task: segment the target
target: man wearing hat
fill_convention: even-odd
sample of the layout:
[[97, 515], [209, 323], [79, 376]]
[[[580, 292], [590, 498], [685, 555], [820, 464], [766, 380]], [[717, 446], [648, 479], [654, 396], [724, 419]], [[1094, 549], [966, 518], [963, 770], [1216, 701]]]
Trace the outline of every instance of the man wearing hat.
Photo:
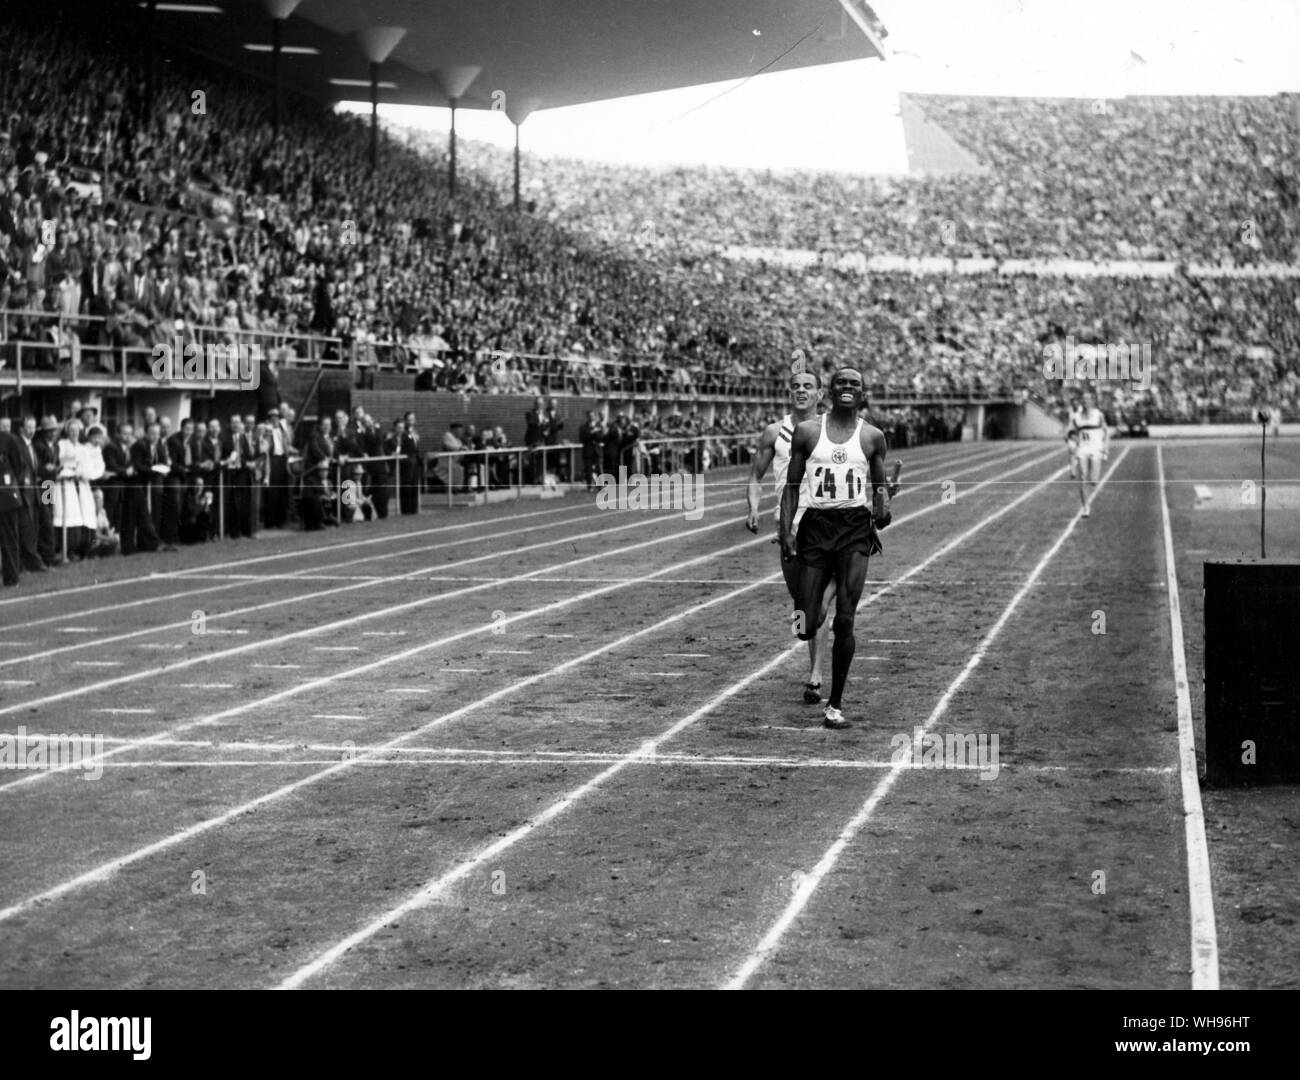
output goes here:
[[[37, 485], [41, 495], [52, 489], [59, 471], [59, 459], [57, 449], [59, 422], [53, 414], [44, 416], [41, 422], [41, 430], [32, 443], [36, 458]], [[52, 503], [45, 497], [38, 498], [37, 549], [40, 559], [47, 565], [56, 565], [63, 560], [61, 554], [56, 554]]]
[[290, 446], [290, 435], [281, 418], [279, 407], [272, 407], [267, 414], [271, 446], [268, 482], [268, 488], [266, 492], [265, 521], [266, 527], [272, 529], [284, 528], [287, 519], [289, 486], [288, 457]]
[[96, 407], [87, 404], [76, 413], [82, 424], [83, 429], [80, 441], [84, 443], [88, 441], [87, 437], [87, 433], [91, 427], [97, 425], [98, 411]]

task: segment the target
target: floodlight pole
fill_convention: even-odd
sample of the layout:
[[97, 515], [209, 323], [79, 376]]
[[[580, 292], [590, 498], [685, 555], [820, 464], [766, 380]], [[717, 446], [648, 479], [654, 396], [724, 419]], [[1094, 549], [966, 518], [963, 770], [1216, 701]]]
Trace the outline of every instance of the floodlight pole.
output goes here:
[[377, 168], [378, 131], [377, 126], [379, 62], [371, 61], [370, 66], [371, 112], [370, 135], [370, 167], [372, 172]]
[[279, 135], [281, 116], [281, 101], [280, 68], [284, 20], [283, 18], [272, 18], [272, 124], [274, 134]]
[[515, 123], [514, 159], [513, 163], [514, 173], [514, 208], [517, 212], [520, 207], [520, 123]]
[[455, 199], [456, 191], [457, 159], [456, 124], [456, 113], [458, 98], [452, 97], [450, 101], [450, 112], [451, 118], [449, 140], [449, 193], [451, 198]]

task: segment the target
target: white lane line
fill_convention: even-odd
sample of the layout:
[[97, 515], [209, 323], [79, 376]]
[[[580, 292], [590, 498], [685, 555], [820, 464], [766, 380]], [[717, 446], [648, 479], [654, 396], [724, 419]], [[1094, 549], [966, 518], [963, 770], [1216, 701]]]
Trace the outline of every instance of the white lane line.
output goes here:
[[[725, 985], [725, 989], [742, 989], [755, 972], [779, 947], [786, 932], [806, 906], [820, 884], [904, 771], [900, 763], [891, 763], [891, 769], [878, 783], [858, 811], [842, 830], [814, 867], [801, 881], [787, 907]], [[947, 687], [921, 728], [922, 732], [929, 732], [945, 713], [951, 700], [982, 660], [990, 647], [1039, 576], [1073, 532], [1082, 515], [1081, 507], [1070, 520], [1058, 538], [1041, 558], [993, 625], [979, 643], [962, 670]], [[1094, 497], [1100, 493], [1107, 481], [1127, 455], [1130, 448], [1126, 446], [1094, 490]]]
[[911, 639], [889, 639], [875, 638], [873, 639], [868, 639], [868, 643], [881, 643], [885, 644], [904, 643], [910, 643]]
[[97, 667], [109, 667], [122, 666], [122, 661], [74, 661], [74, 666]]
[[97, 632], [97, 628], [93, 627], [65, 627], [58, 630], [59, 633], [74, 634], [93, 634]]
[[[489, 588], [541, 575], [541, 573], [494, 580], [492, 584], [483, 584], [379, 609], [374, 611], [270, 638], [261, 644], [269, 647], [301, 636], [338, 628], [360, 621], [388, 616], [403, 611]], [[293, 597], [279, 599], [209, 615], [208, 621], [235, 617], [289, 605], [300, 605], [310, 601], [372, 587], [383, 582], [365, 581]], [[188, 618], [180, 621], [106, 636], [92, 643], [97, 646], [178, 629], [189, 631], [194, 623]], [[546, 570], [560, 569], [657, 543], [667, 543], [703, 530], [691, 530], [683, 533], [668, 534], [656, 539], [561, 563]], [[46, 659], [59, 654], [85, 648], [81, 645], [69, 645], [19, 657], [0, 659], [0, 666]], [[147, 669], [125, 679], [148, 677], [192, 663], [208, 662], [217, 657], [233, 655], [236, 649], [221, 653], [201, 655], [165, 668]], [[574, 543], [574, 537], [568, 536], [515, 548], [514, 554]], [[584, 533], [584, 539], [645, 528], [643, 521]], [[493, 552], [442, 565], [444, 568], [501, 559], [500, 553]], [[65, 696], [80, 695], [115, 683], [101, 683], [65, 692]], [[382, 580], [388, 582], [411, 581], [426, 571], [414, 571], [409, 574]], [[247, 630], [221, 630], [208, 626], [205, 632], [209, 634], [224, 633], [248, 634]], [[717, 506], [739, 505], [745, 500], [734, 500]], [[725, 521], [705, 528], [714, 529], [731, 524]], [[50, 698], [27, 704], [43, 704], [56, 699]]]
[[[285, 978], [277, 988], [283, 990], [296, 989], [352, 949], [411, 912], [427, 906], [438, 898], [446, 889], [556, 818], [636, 760], [655, 756], [660, 745], [765, 674], [785, 661], [792, 649], [784, 652], [708, 701], [705, 705], [675, 723], [657, 737], [648, 740], [542, 811], [443, 875], [426, 883], [422, 889], [323, 952]], [[0, 920], [7, 915], [0, 910]]]
[[[43, 892], [0, 910], [0, 922], [83, 887], [109, 880], [126, 867], [218, 827], [255, 809], [353, 767], [366, 757], [357, 755], [242, 804], [96, 867]], [[382, 750], [400, 745], [431, 730], [554, 675], [564, 672], [637, 639], [684, 620], [701, 611], [734, 598], [757, 587], [758, 582], [751, 582], [723, 596], [704, 601], [642, 629], [630, 633], [541, 673], [526, 677], [466, 705], [431, 720], [422, 726], [382, 744]], [[1063, 467], [1035, 488], [1026, 491], [1001, 509], [991, 514], [913, 568], [917, 574], [936, 559], [1012, 509], [1066, 471]], [[796, 643], [780, 653], [772, 660], [713, 699], [714, 705], [721, 702], [794, 655], [803, 645]], [[284, 698], [297, 691], [290, 691], [272, 695], [182, 726], [182, 730], [217, 721]], [[542, 815], [505, 838], [507, 846], [565, 808], [577, 799], [570, 795]], [[686, 565], [706, 562], [766, 541], [756, 539], [688, 560]], [[698, 710], [663, 733], [662, 739], [669, 738], [706, 710]], [[896, 521], [895, 527], [938, 509], [940, 504], [934, 503]], [[565, 606], [577, 599], [570, 598], [523, 615], [512, 617], [512, 621]], [[347, 674], [357, 674], [382, 666], [386, 661], [377, 661], [358, 668]], [[1045, 462], [1057, 453], [1052, 450], [1022, 467], [1026, 468]], [[423, 646], [394, 655], [393, 660], [404, 659], [429, 647]], [[308, 689], [332, 681], [334, 677], [307, 682], [300, 689]], [[654, 753], [654, 740], [644, 744], [635, 754]], [[141, 742], [154, 742], [173, 734], [164, 731]], [[602, 773], [602, 778], [614, 775], [622, 766], [614, 765]], [[869, 603], [890, 590], [891, 586], [877, 592], [864, 602]], [[478, 857], [479, 861], [491, 857], [499, 843]], [[129, 748], [123, 747], [101, 755], [101, 759]], [[13, 787], [25, 782], [19, 779], [3, 787]], [[761, 580], [780, 578], [779, 571]], [[47, 770], [35, 776], [49, 776], [54, 770]], [[591, 790], [595, 783], [589, 783], [581, 791]]]
[[360, 646], [315, 646], [312, 651], [337, 652], [357, 652], [361, 651]]
[[171, 644], [165, 643], [137, 643], [136, 647], [141, 649], [154, 650], [179, 650], [185, 647], [185, 643], [175, 643]]
[[[801, 643], [795, 643], [709, 700], [705, 705], [684, 717], [657, 736], [648, 740], [514, 830], [441, 876], [428, 882], [421, 890], [327, 950], [286, 978], [279, 989], [295, 989], [333, 963], [349, 950], [410, 912], [434, 902], [447, 888], [564, 812], [633, 762], [657, 756], [659, 746], [773, 669], [786, 662], [805, 647]], [[1062, 468], [974, 526], [915, 566], [911, 572], [916, 573], [1047, 485], [1068, 471]], [[686, 611], [693, 613], [732, 597], [724, 596], [705, 601]], [[895, 523], [895, 527], [936, 508], [941, 504], [933, 504]], [[867, 605], [893, 588], [889, 585], [862, 602]], [[756, 582], [736, 590], [737, 594], [756, 587]], [[578, 658], [560, 666], [565, 668], [586, 658]], [[628, 639], [645, 634], [644, 630], [628, 635]], [[605, 646], [591, 654], [607, 651], [610, 646]], [[779, 572], [768, 577], [780, 578]], [[7, 913], [0, 911], [0, 921]], [[678, 615], [663, 622], [675, 621]]]
[[[369, 547], [379, 543], [398, 542], [451, 532], [474, 530], [481, 532], [485, 525], [491, 528], [521, 520], [565, 514], [581, 507], [564, 506], [555, 508], [494, 516], [476, 515], [468, 521], [407, 532], [379, 533], [360, 540], [330, 543], [304, 548], [293, 547], [276, 553], [209, 564], [182, 571], [156, 572], [46, 591], [36, 596], [19, 596], [0, 598], [0, 608], [16, 604], [28, 605], [48, 599], [57, 600], [68, 595], [201, 575], [211, 570], [245, 568], [252, 565], [286, 559], [299, 559], [316, 554], [331, 553], [357, 547]], [[1018, 447], [1008, 452], [1002, 447], [971, 453], [964, 447], [954, 448], [950, 456], [946, 444], [930, 456], [923, 447], [916, 456], [921, 466], [910, 475], [948, 468], [952, 463], [978, 462], [985, 466], [996, 464], [1000, 454], [1004, 464], [1036, 448]], [[82, 608], [40, 622], [77, 617], [143, 604], [148, 604], [214, 590], [202, 589], [158, 598], [146, 599], [89, 610]], [[382, 556], [368, 555], [361, 558], [307, 569], [330, 569], [367, 561]], [[591, 519], [597, 514], [574, 516], [556, 523], [559, 527]], [[447, 546], [440, 544], [394, 553], [398, 555]], [[525, 530], [511, 530], [492, 534], [498, 539]], [[479, 542], [476, 535], [465, 542]]]
[[154, 708], [98, 708], [89, 710], [92, 713], [115, 715], [136, 715], [155, 714]]
[[408, 632], [404, 630], [398, 631], [363, 631], [361, 636], [380, 637], [405, 636]]
[[668, 672], [646, 671], [639, 672], [633, 671], [628, 674], [659, 677], [668, 677], [673, 678], [680, 677], [684, 677], [686, 673], [682, 672]]
[[482, 673], [487, 669], [463, 667], [445, 667], [438, 670], [443, 672], [458, 673]]
[[1193, 990], [1217, 990], [1220, 986], [1217, 935], [1207, 842], [1195, 750], [1193, 720], [1186, 664], [1181, 609], [1166, 487], [1162, 448], [1157, 446], [1157, 463], [1160, 491], [1166, 576], [1178, 721], [1178, 746], [1187, 856], [1191, 935]]
[[557, 639], [571, 639], [577, 636], [573, 634], [556, 634], [544, 633], [539, 636], [544, 638]]
[[[754, 768], [883, 771], [894, 767], [893, 762], [825, 759], [769, 758], [750, 759], [654, 753], [639, 757], [628, 763], [633, 766], [702, 768]], [[358, 767], [410, 767], [431, 768], [468, 765], [549, 767], [567, 760], [578, 760], [585, 764], [615, 764], [622, 758], [617, 754], [588, 754], [549, 757], [526, 754], [490, 756], [488, 752], [468, 752], [464, 756], [395, 758], [371, 757], [358, 761]], [[198, 758], [182, 759], [116, 760], [102, 763], [105, 768], [245, 767], [252, 768], [279, 768], [336, 765], [338, 757], [238, 759]], [[1023, 765], [1001, 761], [997, 768], [1030, 774], [1073, 772], [1090, 775], [1172, 775], [1177, 771], [1174, 766], [1126, 767], [1099, 769], [1089, 766], [1057, 766]], [[901, 768], [921, 773], [986, 772], [988, 767], [975, 764], [955, 764], [941, 769], [917, 763], [902, 763]], [[338, 753], [356, 752], [350, 747], [344, 747]]]
[[30, 645], [30, 642], [20, 641], [0, 641], [0, 647], [26, 647]]
[[[400, 661], [430, 649], [453, 643], [473, 635], [615, 591], [627, 585], [615, 584], [578, 594], [500, 622], [489, 623], [391, 655], [355, 668], [346, 669], [230, 710], [183, 724], [155, 734], [160, 738], [239, 714], [258, 705], [271, 704], [291, 695]], [[152, 669], [1, 708], [0, 715], [135, 681], [203, 662], [226, 658], [274, 643], [279, 643], [374, 618], [387, 618], [396, 613], [477, 591], [479, 587], [471, 587], [324, 624], [312, 626], [263, 643], [246, 645], [194, 657], [163, 668]], [[696, 565], [766, 542], [757, 538], [714, 553], [703, 555], [671, 568], [667, 567], [627, 583], [639, 585], [668, 571]], [[624, 553], [668, 542], [680, 541], [697, 534], [731, 526], [731, 522], [725, 521], [618, 548], [617, 552]], [[528, 580], [556, 570], [608, 557], [610, 552], [599, 552], [505, 580], [511, 583]], [[23, 778], [0, 784], [0, 791], [40, 782], [61, 771], [63, 767], [27, 773]], [[1002, 468], [998, 480], [1038, 466], [1050, 458], [1051, 454], [1043, 454], [1011, 469]], [[942, 504], [935, 502], [909, 515], [908, 519], [938, 510]], [[967, 494], [972, 494], [997, 482], [992, 478], [974, 484]], [[981, 469], [979, 465], [948, 474], [955, 478]], [[746, 591], [756, 583], [750, 581], [736, 591], [723, 595], [723, 599]], [[779, 575], [769, 575], [760, 585], [779, 579]], [[1027, 497], [1051, 479], [1026, 492], [1022, 497]], [[725, 505], [742, 505], [745, 500], [741, 499]], [[532, 547], [547, 547], [556, 542], [546, 542]], [[620, 526], [607, 532], [623, 531]]]
[[185, 689], [225, 689], [234, 688], [234, 684], [228, 683], [186, 683], [178, 684], [178, 688]]
[[302, 665], [290, 663], [266, 664], [268, 663], [254, 663], [250, 666], [254, 669], [281, 670], [294, 670], [301, 669]]
[[[215, 743], [210, 740], [161, 740], [147, 744], [127, 737], [104, 737], [104, 744], [134, 749], [174, 747], [214, 750], [222, 753], [251, 752], [270, 754], [305, 752], [320, 754], [354, 753], [366, 755], [363, 764], [427, 763], [472, 761], [477, 763], [546, 764], [571, 760], [609, 764], [626, 756], [620, 751], [530, 750], [441, 747], [360, 745], [352, 743], [320, 743], [236, 741]], [[654, 758], [639, 759], [643, 764], [767, 767], [780, 768], [889, 769], [895, 762], [875, 759], [708, 754], [685, 751], [655, 754]], [[1173, 766], [1143, 766], [1047, 765], [1001, 760], [998, 768], [1038, 773], [1061, 772], [1127, 775], [1170, 775], [1178, 770]], [[983, 772], [987, 767], [975, 763], [940, 767], [906, 761], [904, 767], [933, 772], [960, 770]], [[765, 730], [811, 731], [820, 729], [765, 726]], [[165, 759], [148, 759], [131, 764], [169, 764]], [[208, 757], [187, 762], [194, 765], [213, 761]], [[245, 759], [248, 764], [264, 763], [267, 759]]]
[[[14, 624], [14, 627], [33, 627], [73, 617], [84, 619], [100, 613], [113, 613], [143, 605], [154, 606], [188, 597], [240, 589], [253, 581], [294, 583], [299, 580], [308, 580], [308, 575], [322, 576], [321, 571], [347, 567], [370, 561], [445, 550], [449, 545], [445, 542], [378, 554], [368, 554], [362, 557], [334, 562], [285, 574], [251, 575], [244, 574], [222, 575], [207, 573], [211, 568], [196, 568], [191, 571], [179, 571], [173, 578], [178, 581], [200, 581], [205, 579], [226, 580], [228, 584], [208, 586], [87, 609], [79, 609], [71, 614], [67, 612]], [[571, 522], [578, 522], [601, 516], [597, 513], [550, 523], [530, 526], [495, 534], [494, 539], [568, 526]], [[398, 576], [372, 575], [339, 576], [339, 580], [350, 580], [358, 583], [361, 587], [389, 582], [426, 579], [413, 574]], [[283, 603], [305, 601], [321, 595], [329, 595], [330, 589], [280, 602]], [[276, 605], [260, 605], [255, 608], [220, 613], [222, 617]], [[481, 544], [478, 537], [452, 542], [452, 544]], [[151, 575], [152, 580], [161, 580], [174, 575]], [[462, 564], [463, 560], [442, 565], [454, 567]], [[339, 549], [354, 546], [350, 543], [339, 545]], [[427, 532], [440, 532], [444, 529], [434, 529]], [[449, 528], [463, 528], [466, 526], [453, 526]], [[266, 558], [278, 558], [283, 556], [269, 556]], [[152, 629], [167, 629], [161, 626]], [[477, 562], [482, 558], [468, 561]]]
[[516, 655], [532, 655], [532, 650], [491, 649], [490, 649], [484, 650], [485, 654]]
[[338, 720], [353, 721], [366, 719], [365, 715], [349, 714], [312, 714], [311, 719]]
[[670, 657], [675, 658], [708, 658], [712, 654], [704, 653], [666, 653], [661, 654], [666, 658]]
[[390, 688], [384, 692], [394, 694], [424, 694], [431, 693], [432, 689], [412, 688]]
[[0, 685], [5, 686], [27, 686], [34, 685], [33, 680], [3, 679], [5, 680], [0, 680]]
[[[576, 507], [567, 506], [492, 518], [477, 517], [471, 521], [408, 532], [374, 535], [362, 540], [327, 544], [306, 548], [295, 548], [274, 554], [215, 563], [187, 570], [162, 573], [155, 572], [85, 585], [73, 586], [43, 593], [38, 597], [17, 597], [0, 600], [0, 606], [17, 603], [29, 604], [38, 599], [59, 598], [73, 594], [191, 576], [210, 570], [245, 567], [256, 564], [285, 559], [298, 559], [315, 554], [330, 553], [356, 547], [409, 540], [424, 536], [473, 529], [481, 531], [484, 525], [492, 526], [530, 518], [556, 515], [571, 511]], [[367, 561], [375, 556], [369, 555], [348, 563], [332, 564], [336, 566]], [[75, 613], [79, 618], [87, 613], [80, 610]], [[583, 520], [593, 515], [586, 515], [572, 520]], [[466, 542], [478, 542], [477, 535]], [[141, 603], [155, 602], [147, 599]]]
[[[482, 520], [368, 540], [350, 542], [264, 556], [237, 562], [218, 563], [171, 574], [152, 574], [88, 586], [81, 586], [45, 593], [40, 596], [60, 596], [89, 589], [107, 588], [122, 584], [169, 579], [180, 580], [199, 578], [208, 571], [230, 567], [241, 568], [249, 565], [306, 554], [340, 550], [353, 547], [372, 544], [380, 540], [412, 538], [451, 531], [481, 528]], [[145, 605], [154, 605], [192, 596], [236, 589], [248, 584], [244, 579], [226, 584], [176, 592], [159, 597], [151, 597], [89, 609], [79, 608], [73, 613], [66, 612], [17, 624], [13, 628], [36, 626], [73, 617], [84, 619], [97, 614]], [[418, 572], [408, 575], [372, 579], [334, 590], [324, 590], [283, 602], [301, 602], [353, 588], [398, 581], [449, 581], [474, 580], [496, 581], [509, 580], [492, 578], [476, 579], [442, 576], [428, 576]], [[305, 574], [350, 566], [369, 561], [444, 549], [448, 544], [440, 543], [336, 562], [300, 570], [296, 574]], [[531, 526], [494, 533], [494, 538], [498, 539], [547, 529], [567, 526], [607, 515], [598, 513], [569, 517], [557, 522]], [[993, 464], [1003, 466], [1026, 453], [1032, 453], [1034, 448], [1019, 448], [995, 461], [999, 453], [993, 453], [989, 459], [962, 470], [958, 475], [975, 471]], [[556, 510], [538, 511], [490, 519], [495, 523], [547, 516], [564, 512], [571, 508], [561, 508]], [[930, 463], [921, 471], [948, 470], [949, 462]], [[443, 569], [480, 561], [491, 556], [483, 556], [477, 559], [462, 560], [443, 565]], [[275, 604], [235, 610], [222, 615], [235, 615]], [[162, 626], [124, 636], [133, 636], [175, 627]], [[464, 541], [452, 541], [453, 544], [480, 542], [477, 537]], [[280, 576], [280, 580], [293, 581], [295, 574]], [[563, 537], [555, 543], [571, 543], [572, 537]], [[17, 602], [16, 598], [9, 600], [0, 599], [0, 605]], [[0, 666], [18, 660], [0, 660]], [[972, 458], [955, 459], [964, 463]], [[538, 581], [550, 580], [539, 576]], [[29, 643], [17, 643], [23, 647]]]

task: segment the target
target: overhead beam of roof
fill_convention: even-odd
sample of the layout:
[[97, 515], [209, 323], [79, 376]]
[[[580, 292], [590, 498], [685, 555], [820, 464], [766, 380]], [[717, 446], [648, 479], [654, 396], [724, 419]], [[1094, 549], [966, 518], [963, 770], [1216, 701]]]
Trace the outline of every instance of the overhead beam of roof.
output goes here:
[[[883, 55], [883, 27], [861, 0], [782, 0], [657, 0], [652, 4], [627, 0], [300, 0], [283, 25], [284, 58], [280, 75], [286, 88], [326, 103], [355, 98], [330, 80], [369, 80], [368, 60], [357, 47], [358, 37], [375, 28], [400, 25], [408, 31], [382, 63], [383, 104], [447, 105], [449, 88], [428, 77], [431, 72], [473, 67], [482, 69], [458, 101], [461, 108], [491, 108], [495, 91], [540, 99], [549, 108], [747, 77], [761, 70], [779, 71]], [[193, 17], [160, 14], [156, 23], [160, 38], [261, 79], [270, 78], [265, 53], [248, 48], [269, 42], [271, 14], [282, 5], [269, 0], [220, 0], [223, 15], [205, 17], [199, 34]], [[843, 34], [845, 11], [867, 32]]]

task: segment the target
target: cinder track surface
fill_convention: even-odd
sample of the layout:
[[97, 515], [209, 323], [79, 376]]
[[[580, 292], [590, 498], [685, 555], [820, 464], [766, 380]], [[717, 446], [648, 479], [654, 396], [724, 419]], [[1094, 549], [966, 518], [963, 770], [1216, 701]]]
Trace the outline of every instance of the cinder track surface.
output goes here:
[[[1192, 965], [1178, 754], [1156, 445], [1117, 443], [1091, 517], [1082, 521], [1056, 445], [1000, 443], [903, 451], [905, 484], [864, 597], [844, 733], [822, 729], [820, 710], [800, 703], [805, 653], [792, 636], [770, 519], [757, 539], [744, 529], [744, 474], [712, 473], [701, 521], [672, 512], [599, 512], [590, 496], [451, 512], [76, 567], [0, 597], [0, 731], [105, 736], [103, 774], [0, 769], [0, 985], [11, 987], [1188, 987]], [[1300, 812], [1294, 787], [1205, 794], [1223, 986], [1296, 986], [1300, 963], [1293, 869], [1300, 854]], [[1257, 552], [1256, 508], [1196, 510], [1195, 483], [1231, 484], [1256, 474], [1258, 447], [1207, 440], [1163, 449], [1195, 715], [1201, 723], [1201, 561]], [[910, 746], [918, 729], [999, 737], [998, 770], [914, 763]], [[1300, 557], [1296, 510], [1270, 507], [1271, 555]], [[1300, 478], [1300, 445], [1284, 441], [1271, 452], [1274, 477]]]

